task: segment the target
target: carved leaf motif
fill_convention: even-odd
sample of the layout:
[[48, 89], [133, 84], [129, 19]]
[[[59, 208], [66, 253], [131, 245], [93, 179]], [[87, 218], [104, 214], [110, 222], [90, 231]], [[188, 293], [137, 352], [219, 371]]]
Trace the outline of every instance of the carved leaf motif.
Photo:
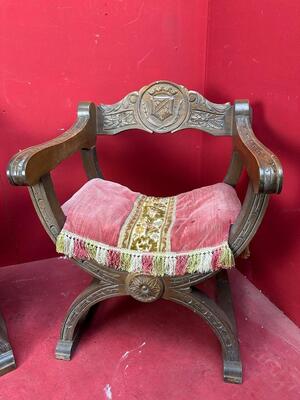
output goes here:
[[200, 94], [194, 91], [189, 91], [184, 87], [168, 81], [159, 81], [142, 88], [139, 92], [132, 92], [119, 102], [112, 105], [102, 105], [98, 106], [98, 119], [99, 133], [108, 134], [115, 134], [124, 130], [129, 129], [136, 128], [150, 132], [164, 133], [173, 132], [181, 129], [190, 128], [200, 129], [215, 134], [229, 134], [225, 128], [225, 114], [231, 107], [230, 103], [222, 104], [211, 103]]
[[236, 339], [233, 331], [229, 323], [225, 320], [221, 320], [218, 316], [218, 311], [217, 313], [218, 306], [214, 304], [214, 310], [211, 310], [209, 306], [204, 299], [200, 299], [192, 294], [188, 293], [189, 294], [184, 293], [176, 292], [176, 296], [172, 296], [168, 298], [168, 299], [180, 304], [189, 308], [201, 316], [211, 327], [221, 342], [224, 353], [227, 360], [235, 360], [237, 356], [238, 352]]
[[109, 133], [111, 132], [116, 133], [122, 130], [137, 127], [137, 123], [134, 110], [138, 95], [138, 92], [132, 92], [120, 101], [112, 105], [106, 105], [102, 104], [98, 106], [98, 112], [101, 116], [100, 124], [100, 133]]
[[94, 291], [89, 295], [78, 300], [75, 304], [73, 303], [71, 311], [68, 315], [64, 323], [63, 330], [62, 340], [72, 340], [75, 329], [78, 322], [81, 316], [94, 304], [104, 299], [116, 296], [119, 294], [119, 289], [118, 285], [109, 285], [106, 283], [104, 284], [100, 284], [95, 291]]
[[127, 127], [136, 123], [136, 122], [133, 111], [124, 111], [119, 113], [109, 114], [104, 116], [104, 125], [106, 130], [118, 128]]
[[222, 114], [213, 114], [196, 110], [193, 110], [189, 119], [188, 124], [191, 127], [197, 127], [203, 129], [203, 130], [208, 129], [224, 129], [224, 115]]

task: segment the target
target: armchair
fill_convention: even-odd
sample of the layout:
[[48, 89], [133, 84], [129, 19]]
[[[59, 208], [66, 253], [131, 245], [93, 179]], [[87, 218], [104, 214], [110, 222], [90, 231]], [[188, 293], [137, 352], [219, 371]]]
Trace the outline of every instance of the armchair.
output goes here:
[[[93, 305], [110, 297], [130, 295], [138, 301], [151, 302], [161, 298], [181, 304], [198, 314], [211, 328], [219, 340], [222, 348], [224, 381], [242, 383], [242, 368], [227, 271], [234, 263], [234, 259], [246, 250], [261, 223], [271, 194], [280, 193], [282, 184], [282, 167], [277, 157], [255, 138], [251, 125], [251, 109], [247, 100], [239, 100], [233, 104], [216, 104], [207, 100], [200, 94], [168, 81], [158, 81], [129, 94], [114, 105], [86, 103], [79, 104], [77, 120], [73, 127], [60, 136], [46, 143], [21, 151], [10, 160], [7, 173], [11, 184], [28, 186], [29, 192], [38, 215], [44, 227], [56, 245], [57, 251], [69, 257], [93, 278], [92, 284], [75, 299], [66, 315], [56, 349], [56, 358], [69, 360], [79, 326]], [[139, 129], [154, 134], [165, 134], [186, 128], [194, 128], [216, 136], [231, 136], [233, 145], [232, 158], [224, 182], [175, 196], [163, 198], [148, 197], [117, 184], [104, 180], [98, 165], [96, 153], [96, 135], [114, 135], [129, 129]], [[51, 171], [61, 162], [76, 151], [80, 151], [88, 182], [69, 200], [61, 207], [56, 197], [51, 178]], [[234, 189], [239, 180], [243, 166], [247, 170], [249, 181], [247, 193], [241, 207]], [[210, 278], [216, 278], [217, 294], [216, 302], [195, 286]]]

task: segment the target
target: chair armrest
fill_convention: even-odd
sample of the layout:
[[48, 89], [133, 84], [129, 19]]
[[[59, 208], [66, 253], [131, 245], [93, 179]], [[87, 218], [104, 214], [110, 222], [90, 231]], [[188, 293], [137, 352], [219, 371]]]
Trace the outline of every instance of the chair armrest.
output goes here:
[[242, 100], [237, 100], [234, 107], [235, 112], [235, 116], [233, 132], [233, 138], [234, 150], [238, 151], [245, 166], [249, 177], [252, 183], [254, 192], [267, 194], [274, 193], [281, 193], [283, 173], [281, 164], [278, 158], [265, 146], [257, 139], [252, 129], [251, 122], [251, 110], [248, 101]]
[[11, 183], [15, 185], [24, 185], [31, 186], [36, 184], [40, 178], [55, 168], [58, 164], [77, 151], [81, 149], [85, 149], [90, 148], [96, 144], [96, 106], [92, 103], [80, 103], [78, 107], [77, 120], [71, 128], [56, 138], [42, 144], [25, 149], [16, 154], [10, 161], [7, 170], [7, 175]]

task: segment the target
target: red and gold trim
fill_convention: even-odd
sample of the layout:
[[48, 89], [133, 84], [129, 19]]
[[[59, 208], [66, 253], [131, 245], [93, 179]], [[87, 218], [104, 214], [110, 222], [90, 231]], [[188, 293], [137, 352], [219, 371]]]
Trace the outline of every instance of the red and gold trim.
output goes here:
[[144, 252], [159, 252], [170, 251], [171, 242], [170, 237], [172, 224], [175, 218], [176, 197], [149, 197], [142, 195], [140, 195], [135, 202], [134, 206], [123, 226], [121, 230], [117, 247]]
[[205, 273], [223, 268], [230, 268], [234, 266], [234, 258], [231, 250], [227, 242], [224, 242], [219, 245], [214, 247], [204, 248], [188, 252], [143, 252], [130, 249], [120, 248], [111, 246], [82, 237], [62, 229], [57, 239], [56, 247], [57, 253], [62, 253], [69, 257], [75, 257], [81, 259], [91, 259], [102, 265], [116, 269], [131, 272], [143, 272], [150, 275], [159, 276], [169, 275], [167, 276], [183, 275], [187, 273], [194, 273], [198, 272]]

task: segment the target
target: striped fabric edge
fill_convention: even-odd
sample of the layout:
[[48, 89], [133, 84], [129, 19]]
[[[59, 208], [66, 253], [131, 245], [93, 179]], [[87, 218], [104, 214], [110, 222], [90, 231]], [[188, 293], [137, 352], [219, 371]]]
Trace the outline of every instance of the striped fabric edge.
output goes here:
[[206, 273], [222, 269], [228, 269], [234, 267], [235, 263], [233, 254], [229, 246], [227, 240], [216, 246], [202, 248], [186, 252], [141, 252], [124, 248], [115, 247], [83, 237], [63, 229], [57, 237], [56, 246], [56, 251], [70, 258], [74, 257], [80, 259], [93, 260], [101, 265], [123, 271], [132, 272], [141, 272], [155, 276], [172, 276], [183, 275], [189, 273]]

